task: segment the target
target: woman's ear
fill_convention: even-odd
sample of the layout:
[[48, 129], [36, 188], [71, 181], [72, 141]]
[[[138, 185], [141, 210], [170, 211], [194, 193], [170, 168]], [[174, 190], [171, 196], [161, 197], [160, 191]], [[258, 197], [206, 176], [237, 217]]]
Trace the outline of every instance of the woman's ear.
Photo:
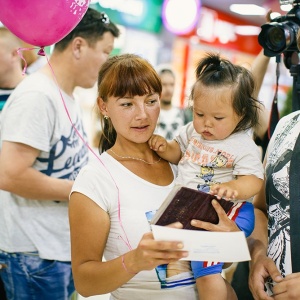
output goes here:
[[105, 103], [101, 97], [98, 97], [97, 100], [97, 104], [100, 111], [102, 115], [107, 116], [108, 114], [107, 106], [106, 101]]

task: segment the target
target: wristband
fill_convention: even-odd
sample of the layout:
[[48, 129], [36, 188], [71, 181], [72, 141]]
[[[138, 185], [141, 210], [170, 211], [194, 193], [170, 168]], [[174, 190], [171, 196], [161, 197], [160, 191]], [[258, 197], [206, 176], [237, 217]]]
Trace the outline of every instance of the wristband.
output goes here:
[[127, 269], [127, 268], [124, 261], [124, 255], [122, 255], [122, 265], [124, 269], [127, 273], [136, 275], [137, 273], [131, 271]]

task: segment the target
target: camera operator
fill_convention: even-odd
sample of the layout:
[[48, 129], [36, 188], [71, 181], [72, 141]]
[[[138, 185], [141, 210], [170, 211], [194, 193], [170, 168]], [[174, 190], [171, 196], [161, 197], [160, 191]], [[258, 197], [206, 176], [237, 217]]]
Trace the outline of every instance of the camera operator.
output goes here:
[[[255, 207], [255, 228], [248, 241], [251, 256], [249, 284], [253, 296], [256, 300], [260, 299], [271, 300], [300, 299], [300, 272], [293, 271], [294, 267], [295, 258], [299, 256], [300, 246], [293, 247], [293, 241], [295, 237], [300, 235], [300, 228], [291, 219], [293, 214], [299, 207], [299, 201], [292, 210], [291, 203], [299, 196], [295, 192], [299, 183], [293, 184], [293, 180], [292, 175], [295, 174], [296, 178], [300, 178], [300, 168], [297, 168], [298, 146], [298, 139], [300, 131], [300, 110], [298, 109], [281, 119], [277, 125], [275, 130], [269, 143], [264, 162], [265, 170], [265, 186], [255, 198], [253, 203]], [[272, 27], [289, 26], [293, 35], [289, 37], [291, 42], [284, 47], [284, 55], [289, 55], [293, 51], [299, 52], [300, 42], [299, 28], [297, 28], [300, 19], [294, 17], [299, 15], [299, 1], [293, 1], [294, 8], [283, 18], [278, 20], [281, 21], [293, 18], [293, 24], [284, 21], [282, 25], [272, 23]], [[279, 38], [275, 44], [280, 45]], [[272, 50], [280, 51], [276, 47]], [[294, 251], [298, 254], [293, 257]], [[294, 43], [298, 47], [295, 49]], [[292, 168], [293, 172], [289, 172]], [[299, 100], [295, 98], [294, 101]]]
[[[261, 26], [262, 29], [258, 37], [259, 44], [264, 48], [264, 54], [269, 57], [279, 56], [283, 53], [285, 65], [289, 70], [293, 62], [292, 57], [293, 53], [299, 52], [297, 45], [297, 34], [300, 27], [300, 0], [289, 1], [292, 2], [293, 7], [286, 15], [277, 17], [273, 19], [269, 22]], [[280, 2], [284, 3], [288, 2], [288, 0], [281, 0]]]

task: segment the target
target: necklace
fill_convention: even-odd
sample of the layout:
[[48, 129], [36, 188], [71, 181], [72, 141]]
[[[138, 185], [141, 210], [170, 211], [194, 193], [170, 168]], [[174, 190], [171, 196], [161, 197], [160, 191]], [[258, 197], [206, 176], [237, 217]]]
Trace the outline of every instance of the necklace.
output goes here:
[[123, 156], [119, 155], [111, 149], [108, 150], [110, 151], [118, 157], [121, 158], [125, 159], [129, 159], [141, 161], [149, 165], [152, 165], [160, 162], [161, 161], [161, 157], [156, 161], [152, 163], [149, 162], [140, 158], [133, 157], [129, 156]]

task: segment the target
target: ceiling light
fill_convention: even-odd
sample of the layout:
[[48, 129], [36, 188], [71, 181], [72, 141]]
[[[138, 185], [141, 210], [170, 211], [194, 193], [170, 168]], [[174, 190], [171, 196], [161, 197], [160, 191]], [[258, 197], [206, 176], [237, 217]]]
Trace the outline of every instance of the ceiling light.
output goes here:
[[230, 10], [235, 13], [243, 15], [259, 15], [263, 16], [267, 13], [266, 9], [260, 6], [252, 4], [233, 4], [231, 5], [230, 6]]
[[277, 12], [272, 12], [270, 15], [271, 20], [275, 19], [276, 18], [281, 16], [281, 13]]
[[196, 0], [185, 0], [184, 2], [181, 0], [164, 0], [162, 8], [162, 18], [164, 26], [170, 31], [174, 33], [181, 34], [185, 34], [191, 31], [195, 27], [197, 23], [199, 18], [200, 8], [200, 1]]
[[290, 11], [293, 7], [293, 5], [291, 4], [282, 4], [281, 6], [280, 4], [280, 9], [283, 11]]
[[247, 25], [243, 26], [235, 26], [235, 33], [239, 35], [247, 36], [252, 35], [258, 35], [260, 33], [261, 29], [260, 27], [256, 26], [250, 26]]

